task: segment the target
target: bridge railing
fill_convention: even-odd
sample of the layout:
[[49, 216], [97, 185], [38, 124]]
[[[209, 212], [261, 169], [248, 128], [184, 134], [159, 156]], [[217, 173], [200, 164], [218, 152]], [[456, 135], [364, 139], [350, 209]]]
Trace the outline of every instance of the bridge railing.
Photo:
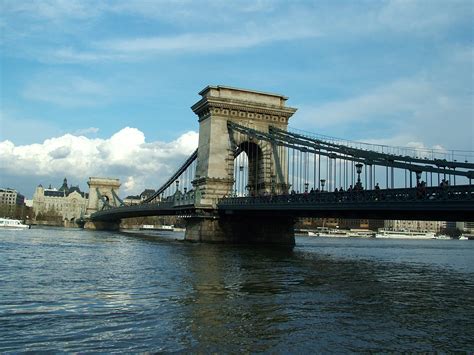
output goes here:
[[111, 207], [94, 213], [94, 215], [98, 214], [105, 213], [128, 211], [143, 210], [147, 210], [147, 209], [151, 210], [159, 208], [166, 209], [170, 209], [174, 207], [174, 202], [172, 201], [159, 201], [161, 202], [157, 202], [145, 204], [139, 205], [141, 204], [131, 205], [127, 206], [127, 205], [116, 207]]
[[172, 196], [168, 197], [168, 200], [172, 202], [174, 207], [177, 207], [190, 206], [195, 204], [195, 192], [196, 191], [192, 190], [185, 193], [183, 193], [179, 191]]
[[93, 214], [93, 218], [95, 218], [106, 215], [111, 215], [115, 214], [120, 215], [126, 212], [132, 214], [136, 212], [142, 211], [169, 210], [176, 208], [189, 207], [194, 205], [195, 201], [195, 193], [193, 190], [184, 194], [178, 191], [173, 195], [166, 198], [161, 201], [157, 202], [150, 202], [146, 204], [140, 204], [125, 206], [126, 205], [117, 207], [109, 206]]
[[228, 197], [220, 199], [218, 207], [237, 205], [276, 204], [333, 204], [356, 203], [373, 203], [420, 201], [456, 201], [460, 200], [465, 201], [474, 201], [474, 186], [470, 185], [458, 185], [458, 186], [418, 188], [402, 189], [358, 190], [335, 192], [321, 192], [297, 194], [259, 196], [253, 197]]

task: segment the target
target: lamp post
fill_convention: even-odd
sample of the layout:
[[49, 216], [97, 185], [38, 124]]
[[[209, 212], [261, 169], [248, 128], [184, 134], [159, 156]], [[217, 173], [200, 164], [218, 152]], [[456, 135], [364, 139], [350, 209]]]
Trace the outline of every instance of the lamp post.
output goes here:
[[322, 179], [320, 180], [321, 184], [321, 192], [325, 191], [324, 190], [324, 188], [326, 180], [324, 179]]
[[362, 186], [360, 178], [360, 175], [362, 171], [363, 164], [362, 163], [358, 163], [354, 166], [356, 167], [356, 171], [358, 176], [357, 178], [356, 189], [358, 190], [362, 190]]
[[418, 170], [416, 171], [415, 171], [417, 183], [417, 187], [418, 186], [420, 185], [420, 181], [422, 173], [423, 172]]
[[[456, 176], [455, 171], [456, 167], [453, 167], [453, 180], [454, 178], [453, 184], [456, 185]], [[454, 162], [457, 162], [456, 158], [455, 160], [454, 158]]]
[[275, 194], [275, 175], [271, 175], [271, 193], [272, 195]]
[[241, 165], [239, 167], [239, 182], [240, 180], [239, 184], [238, 189], [236, 185], [236, 197], [238, 193], [237, 189], [238, 190], [240, 190], [240, 193], [243, 197], [244, 193], [244, 180], [243, 173], [244, 167], [245, 166]]
[[304, 182], [305, 192], [306, 193], [308, 193], [309, 184], [307, 181], [305, 184]]
[[179, 187], [179, 180], [177, 180], [175, 181], [176, 187], [176, 193], [178, 191]]

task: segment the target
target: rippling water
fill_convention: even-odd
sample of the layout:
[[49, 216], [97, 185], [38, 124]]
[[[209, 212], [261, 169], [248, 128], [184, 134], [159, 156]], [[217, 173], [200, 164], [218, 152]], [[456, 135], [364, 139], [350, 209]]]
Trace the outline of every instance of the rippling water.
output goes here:
[[0, 231], [0, 351], [82, 351], [109, 351], [276, 352], [333, 352], [474, 351], [474, 242], [451, 240], [418, 241], [335, 238], [297, 238], [297, 245], [293, 251], [249, 247], [184, 243], [181, 234], [160, 234], [152, 235], [40, 228], [24, 231]]

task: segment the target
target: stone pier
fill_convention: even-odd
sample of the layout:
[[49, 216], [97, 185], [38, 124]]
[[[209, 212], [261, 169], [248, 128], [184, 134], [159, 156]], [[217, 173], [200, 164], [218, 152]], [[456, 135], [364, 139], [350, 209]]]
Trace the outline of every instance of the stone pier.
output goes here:
[[99, 221], [89, 221], [91, 220], [84, 222], [84, 229], [96, 230], [117, 231], [120, 229], [120, 221], [113, 221], [109, 222]]
[[186, 220], [186, 227], [185, 240], [197, 242], [207, 242], [237, 244], [261, 244], [293, 247], [295, 243], [294, 232], [294, 217], [278, 217], [264, 216], [254, 217], [247, 215], [243, 216], [227, 215], [225, 216], [193, 217]]

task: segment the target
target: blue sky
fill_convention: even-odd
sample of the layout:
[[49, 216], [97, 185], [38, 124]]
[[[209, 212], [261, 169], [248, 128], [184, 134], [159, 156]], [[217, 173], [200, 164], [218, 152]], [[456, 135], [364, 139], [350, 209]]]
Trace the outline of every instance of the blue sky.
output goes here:
[[112, 176], [121, 178], [123, 194], [136, 193], [146, 188], [157, 187], [192, 150], [197, 143], [197, 119], [189, 107], [199, 99], [198, 92], [207, 85], [224, 85], [284, 94], [289, 97], [288, 104], [299, 109], [290, 122], [291, 127], [343, 138], [394, 145], [473, 150], [474, 120], [474, 25], [474, 1], [467, 1], [162, 1], [82, 1], [66, 0], [18, 1], [0, 0], [1, 63], [0, 140], [1, 187], [13, 187], [30, 197], [37, 184], [60, 186], [64, 176], [85, 190], [88, 176]]

